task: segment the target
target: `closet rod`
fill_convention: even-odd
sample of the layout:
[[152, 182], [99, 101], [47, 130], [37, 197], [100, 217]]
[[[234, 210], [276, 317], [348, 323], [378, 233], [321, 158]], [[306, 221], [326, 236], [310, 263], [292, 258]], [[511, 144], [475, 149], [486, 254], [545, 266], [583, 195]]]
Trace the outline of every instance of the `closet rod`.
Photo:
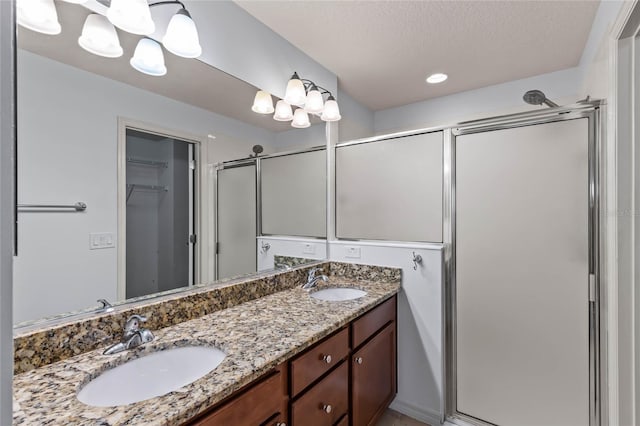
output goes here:
[[24, 211], [35, 212], [39, 211], [64, 210], [68, 210], [74, 212], [81, 212], [86, 211], [87, 207], [86, 203], [82, 202], [78, 202], [72, 205], [63, 205], [31, 204], [18, 204], [18, 212]]

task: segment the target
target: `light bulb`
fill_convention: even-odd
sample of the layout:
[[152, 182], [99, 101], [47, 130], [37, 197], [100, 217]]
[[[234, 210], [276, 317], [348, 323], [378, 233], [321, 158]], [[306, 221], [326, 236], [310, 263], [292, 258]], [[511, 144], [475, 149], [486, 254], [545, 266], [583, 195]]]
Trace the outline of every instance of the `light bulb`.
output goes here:
[[57, 12], [53, 0], [17, 0], [16, 7], [17, 5], [16, 18], [18, 24], [30, 30], [50, 35], [58, 35], [61, 31], [61, 26], [58, 20]]
[[286, 88], [284, 100], [291, 105], [301, 106], [305, 104], [306, 100], [306, 94], [303, 82], [298, 77], [297, 73], [294, 73], [288, 83]]
[[274, 112], [273, 102], [270, 94], [265, 91], [259, 90], [256, 94], [252, 108], [252, 111], [262, 114], [269, 114]]
[[321, 92], [314, 88], [307, 93], [306, 101], [305, 106], [305, 110], [309, 113], [321, 113], [324, 107], [324, 103]]
[[309, 118], [307, 113], [304, 109], [300, 108], [299, 108], [295, 110], [295, 111], [291, 125], [292, 127], [297, 128], [306, 128], [310, 126], [310, 123]]
[[283, 100], [279, 100], [276, 104], [275, 111], [273, 118], [277, 121], [291, 121], [293, 118], [293, 114], [291, 106], [287, 102]]
[[199, 36], [194, 22], [186, 9], [181, 9], [172, 17], [168, 25], [166, 33], [162, 41], [165, 48], [173, 54], [186, 58], [195, 58], [201, 56], [202, 49], [199, 43]]
[[79, 45], [84, 49], [93, 54], [110, 58], [116, 58], [122, 56], [123, 52], [115, 27], [110, 23], [106, 17], [98, 14], [90, 14], [86, 18], [81, 35], [78, 40]]
[[139, 41], [134, 52], [134, 56], [131, 58], [130, 63], [133, 68], [143, 73], [154, 76], [162, 76], [166, 74], [167, 70], [164, 62], [164, 58], [161, 46], [155, 41], [145, 37]]
[[134, 34], [145, 35], [151, 35], [155, 30], [155, 25], [151, 17], [149, 6], [146, 0], [111, 0], [110, 6], [107, 12], [107, 17], [112, 24], [123, 30]]
[[325, 104], [323, 112], [320, 118], [324, 121], [332, 122], [333, 121], [340, 121], [341, 117], [338, 104], [333, 96], [330, 95]]

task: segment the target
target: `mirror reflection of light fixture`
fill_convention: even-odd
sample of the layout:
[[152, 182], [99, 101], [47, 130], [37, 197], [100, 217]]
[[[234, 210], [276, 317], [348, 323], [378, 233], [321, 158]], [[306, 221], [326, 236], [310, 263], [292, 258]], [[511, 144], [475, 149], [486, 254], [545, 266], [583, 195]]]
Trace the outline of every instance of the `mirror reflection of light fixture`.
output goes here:
[[93, 54], [110, 58], [116, 58], [123, 55], [123, 51], [115, 28], [106, 17], [98, 14], [90, 14], [86, 19], [81, 35], [78, 40], [79, 45], [84, 49]]
[[252, 108], [252, 111], [262, 114], [269, 114], [274, 112], [273, 102], [271, 96], [268, 92], [259, 90], [256, 94]]
[[199, 36], [195, 24], [187, 10], [183, 6], [171, 19], [168, 25], [166, 33], [162, 41], [165, 48], [173, 54], [186, 58], [196, 58], [200, 56], [202, 51], [199, 41]]
[[301, 81], [299, 77], [295, 71], [291, 78], [287, 84], [284, 100], [291, 105], [300, 106], [304, 105], [306, 100], [306, 92], [304, 84], [302, 80]]
[[17, 0], [16, 7], [16, 20], [18, 24], [28, 29], [45, 34], [52, 35], [60, 34], [61, 30], [61, 26], [58, 20], [57, 12], [53, 0]]
[[306, 128], [310, 126], [310, 122], [308, 114], [303, 108], [299, 108], [295, 110], [292, 121], [291, 126], [295, 128]]
[[291, 121], [293, 118], [292, 106], [283, 100], [279, 100], [276, 104], [275, 111], [275, 115], [274, 113], [273, 119], [277, 121]]
[[[88, 52], [101, 56], [111, 58], [121, 57], [123, 53], [115, 27], [130, 33], [147, 36], [155, 32], [155, 24], [151, 16], [150, 7], [162, 5], [176, 4], [182, 6], [171, 19], [162, 41], [165, 48], [173, 54], [186, 58], [195, 58], [200, 56], [202, 51], [196, 26], [185, 6], [180, 0], [162, 0], [150, 4], [145, 0], [111, 0], [105, 15], [93, 13], [87, 17], [81, 35], [78, 40], [79, 45]], [[60, 34], [61, 29], [54, 0], [16, 0], [17, 7], [16, 20], [18, 24], [31, 30], [51, 35]], [[151, 39], [145, 37], [139, 42], [133, 57], [130, 62], [135, 69], [147, 74], [157, 76], [166, 74], [163, 53], [157, 42], [150, 44]], [[85, 3], [89, 0], [61, 0], [68, 3], [79, 4]]]
[[107, 17], [112, 24], [119, 28], [132, 34], [149, 35], [155, 31], [155, 24], [152, 20], [149, 5], [146, 0], [111, 0], [110, 5], [107, 11]]
[[[287, 84], [284, 99], [280, 100], [276, 103], [275, 112], [273, 118], [277, 121], [292, 121], [291, 126], [297, 128], [305, 128], [310, 126], [310, 123], [308, 114], [318, 115], [325, 122], [339, 121], [341, 118], [339, 107], [335, 97], [326, 89], [307, 79], [301, 79], [295, 71]], [[255, 97], [252, 111], [265, 114], [273, 111], [268, 112], [263, 108], [259, 108], [258, 101], [261, 97], [267, 96], [271, 102], [271, 95], [266, 92], [259, 90]], [[293, 114], [292, 105], [300, 107]], [[326, 94], [328, 96], [325, 102], [322, 96]]]
[[138, 43], [135, 49], [134, 54], [130, 61], [131, 66], [142, 73], [154, 76], [163, 76], [168, 72], [164, 62], [164, 58], [161, 45], [157, 42], [144, 36]]
[[325, 103], [324, 109], [321, 116], [321, 120], [329, 122], [338, 121], [342, 118], [341, 117], [338, 104], [334, 97], [330, 95]]

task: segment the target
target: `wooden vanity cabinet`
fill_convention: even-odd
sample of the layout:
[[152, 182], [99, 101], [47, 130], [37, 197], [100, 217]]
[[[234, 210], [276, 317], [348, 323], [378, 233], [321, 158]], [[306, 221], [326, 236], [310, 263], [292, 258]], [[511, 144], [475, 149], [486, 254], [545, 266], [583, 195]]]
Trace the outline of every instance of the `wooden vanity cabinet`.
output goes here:
[[190, 426], [371, 426], [377, 422], [393, 399], [397, 391], [396, 358], [396, 336], [397, 298], [394, 296], [361, 316], [282, 365], [215, 406], [203, 415], [186, 424]]
[[287, 368], [286, 363], [279, 366], [256, 381], [248, 385], [201, 416], [187, 423], [190, 426], [229, 426], [286, 425], [288, 416], [288, 401]]

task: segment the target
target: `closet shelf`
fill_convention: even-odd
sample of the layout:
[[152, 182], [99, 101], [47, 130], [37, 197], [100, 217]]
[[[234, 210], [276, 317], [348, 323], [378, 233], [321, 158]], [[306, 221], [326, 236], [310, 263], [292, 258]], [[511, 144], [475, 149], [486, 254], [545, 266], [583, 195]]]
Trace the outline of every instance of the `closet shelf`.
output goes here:
[[139, 165], [162, 168], [167, 168], [168, 166], [168, 162], [157, 161], [151, 160], [142, 159], [131, 157], [127, 157], [127, 162]]
[[128, 201], [135, 189], [136, 190], [154, 191], [161, 192], [168, 192], [168, 187], [166, 186], [155, 185], [133, 184], [127, 184], [127, 192], [126, 201]]

